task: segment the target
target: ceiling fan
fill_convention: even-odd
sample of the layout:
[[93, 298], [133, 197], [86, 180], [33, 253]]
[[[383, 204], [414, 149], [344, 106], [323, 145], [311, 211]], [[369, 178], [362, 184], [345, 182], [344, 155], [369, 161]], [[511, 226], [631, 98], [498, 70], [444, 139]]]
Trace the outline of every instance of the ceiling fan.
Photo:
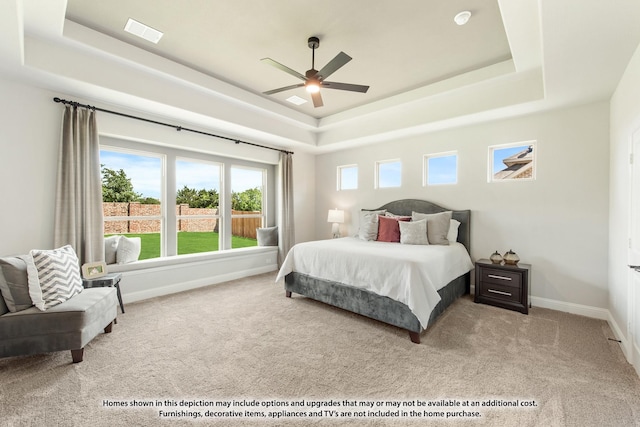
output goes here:
[[319, 47], [319, 39], [311, 36], [308, 40], [308, 45], [312, 50], [312, 67], [303, 75], [288, 67], [270, 58], [263, 58], [262, 61], [279, 69], [304, 81], [304, 83], [283, 87], [264, 92], [264, 94], [269, 95], [304, 86], [311, 95], [313, 103], [315, 108], [323, 106], [323, 102], [320, 92], [320, 87], [332, 89], [366, 93], [370, 86], [357, 85], [345, 83], [331, 82], [324, 80], [347, 63], [352, 59], [349, 55], [341, 52], [319, 71], [315, 69], [315, 49]]

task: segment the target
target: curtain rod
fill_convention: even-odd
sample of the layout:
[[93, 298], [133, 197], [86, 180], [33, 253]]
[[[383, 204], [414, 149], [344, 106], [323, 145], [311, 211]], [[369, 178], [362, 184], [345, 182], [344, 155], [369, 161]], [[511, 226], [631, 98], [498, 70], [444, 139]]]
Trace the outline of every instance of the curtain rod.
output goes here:
[[206, 132], [158, 121], [110, 110], [104, 109], [86, 104], [82, 104], [74, 101], [70, 101], [54, 97], [53, 101], [57, 103], [61, 103], [74, 106], [75, 107], [84, 107], [95, 111], [99, 111], [124, 117], [138, 120], [159, 125], [173, 128], [177, 131], [186, 131], [208, 136], [209, 136], [234, 142], [237, 144], [245, 144], [257, 147], [281, 152], [287, 154], [294, 154], [293, 152], [281, 149], [275, 148], [241, 140]]

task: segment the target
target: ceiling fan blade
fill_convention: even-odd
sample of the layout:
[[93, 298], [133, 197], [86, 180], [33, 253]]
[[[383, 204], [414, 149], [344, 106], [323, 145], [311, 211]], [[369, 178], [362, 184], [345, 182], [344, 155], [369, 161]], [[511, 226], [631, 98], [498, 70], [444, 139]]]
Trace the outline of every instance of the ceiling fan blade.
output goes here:
[[321, 96], [320, 92], [316, 92], [311, 94], [312, 100], [315, 108], [322, 107], [323, 105], [322, 97]]
[[287, 73], [304, 81], [308, 80], [305, 76], [286, 66], [270, 58], [264, 58], [260, 60]]
[[331, 89], [344, 90], [348, 91], [366, 93], [369, 88], [369, 86], [360, 85], [344, 83], [334, 82], [323, 81], [322, 84], [323, 88]]
[[301, 84], [292, 85], [275, 89], [269, 91], [263, 92], [263, 94], [268, 95], [270, 95], [288, 90], [294, 89], [296, 88], [303, 87], [305, 83], [299, 83]]
[[316, 75], [320, 80], [324, 80], [332, 74], [351, 60], [352, 58], [348, 55], [343, 52], [341, 52], [335, 57], [319, 71]]

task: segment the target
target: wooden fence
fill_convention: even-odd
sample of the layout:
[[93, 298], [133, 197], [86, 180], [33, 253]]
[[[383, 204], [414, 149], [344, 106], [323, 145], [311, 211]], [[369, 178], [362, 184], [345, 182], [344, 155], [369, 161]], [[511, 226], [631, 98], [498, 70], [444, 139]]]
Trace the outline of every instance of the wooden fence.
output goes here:
[[[232, 218], [232, 236], [238, 236], [245, 237], [255, 239], [257, 238], [256, 229], [262, 226], [262, 217], [252, 217], [250, 218]], [[231, 215], [253, 215], [260, 214], [260, 211], [239, 211], [233, 210]]]
[[[148, 216], [157, 216], [161, 215], [160, 205], [143, 205], [137, 202], [127, 203], [110, 203], [104, 202], [103, 207], [105, 220], [104, 227], [105, 234], [152, 233], [160, 233], [160, 220], [151, 219], [147, 220], [117, 220], [109, 221], [107, 217], [114, 216], [126, 217], [131, 216], [143, 217]], [[218, 211], [214, 209], [198, 209], [190, 208], [186, 205], [176, 205], [176, 214], [183, 217], [178, 222], [178, 231], [205, 232], [218, 232], [218, 219], [202, 218], [186, 219], [185, 216], [214, 214]], [[262, 226], [262, 217], [238, 218], [232, 218], [232, 235], [242, 237], [256, 239], [256, 229]], [[239, 211], [233, 210], [231, 214], [235, 216], [252, 215], [260, 215], [261, 211]]]

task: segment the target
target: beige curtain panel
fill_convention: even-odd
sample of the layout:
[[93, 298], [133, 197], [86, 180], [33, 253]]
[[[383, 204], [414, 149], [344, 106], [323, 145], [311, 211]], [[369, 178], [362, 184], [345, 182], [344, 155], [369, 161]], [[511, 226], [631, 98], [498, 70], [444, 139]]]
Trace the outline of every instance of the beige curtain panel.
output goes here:
[[295, 242], [294, 225], [293, 183], [293, 174], [292, 170], [293, 154], [289, 153], [281, 152], [279, 164], [280, 178], [280, 206], [278, 230], [279, 232], [278, 244], [279, 248], [278, 255], [278, 265], [281, 266], [287, 254]]
[[101, 177], [99, 153], [99, 141], [95, 110], [65, 104], [62, 127], [62, 136], [59, 152], [54, 231], [55, 248], [70, 244], [77, 253], [81, 265], [88, 262], [104, 261], [104, 244]]

